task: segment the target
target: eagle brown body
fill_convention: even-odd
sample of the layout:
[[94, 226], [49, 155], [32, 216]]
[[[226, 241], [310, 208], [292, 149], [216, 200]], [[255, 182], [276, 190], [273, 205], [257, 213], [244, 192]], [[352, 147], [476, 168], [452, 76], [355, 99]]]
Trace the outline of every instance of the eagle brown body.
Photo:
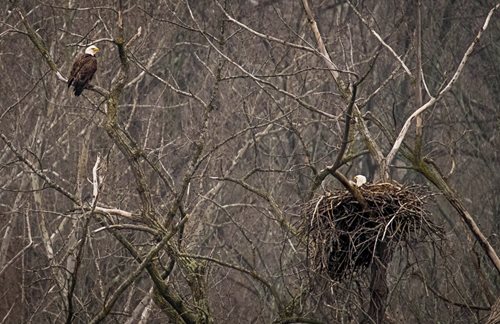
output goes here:
[[97, 69], [97, 60], [95, 54], [99, 50], [96, 46], [91, 46], [86, 49], [84, 54], [79, 55], [73, 64], [68, 81], [68, 88], [73, 85], [75, 96], [79, 96], [87, 86], [91, 80], [95, 73]]

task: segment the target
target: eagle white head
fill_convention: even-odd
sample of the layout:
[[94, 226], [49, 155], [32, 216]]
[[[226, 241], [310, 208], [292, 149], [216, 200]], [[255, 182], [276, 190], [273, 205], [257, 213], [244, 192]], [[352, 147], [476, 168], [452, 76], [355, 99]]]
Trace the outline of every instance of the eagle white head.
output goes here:
[[355, 186], [360, 187], [366, 183], [367, 181], [366, 177], [362, 175], [357, 175], [353, 177], [354, 181], [355, 181], [354, 185], [357, 185]]
[[94, 45], [92, 45], [88, 47], [85, 50], [85, 54], [89, 54], [90, 55], [95, 56], [96, 53], [99, 52], [99, 48], [98, 48]]

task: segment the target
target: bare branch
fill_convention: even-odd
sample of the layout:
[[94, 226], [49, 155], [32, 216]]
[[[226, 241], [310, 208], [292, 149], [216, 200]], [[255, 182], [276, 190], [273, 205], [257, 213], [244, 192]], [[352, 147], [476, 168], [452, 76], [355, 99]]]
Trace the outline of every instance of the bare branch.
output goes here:
[[323, 58], [323, 60], [331, 71], [331, 74], [335, 82], [341, 91], [345, 91], [345, 87], [343, 83], [339, 78], [339, 74], [336, 66], [332, 61], [328, 52], [325, 46], [320, 33], [313, 13], [309, 5], [308, 0], [302, 0], [302, 3], [312, 30], [314, 34], [319, 50]]
[[227, 18], [228, 20], [241, 27], [253, 34], [261, 38], [274, 42], [287, 46], [298, 49], [303, 50], [308, 52], [317, 53], [317, 50], [309, 46], [305, 46], [288, 42], [270, 35], [263, 34], [253, 29], [246, 25], [229, 15], [219, 2], [220, 1], [214, 1]]
[[413, 76], [409, 69], [399, 55], [385, 42], [382, 38], [369, 24], [363, 17], [353, 4], [352, 4], [350, 0], [346, 0], [355, 13], [360, 19], [363, 23], [384, 47], [388, 49], [390, 52], [396, 59], [401, 65], [407, 74], [411, 77], [413, 77]]
[[[106, 316], [111, 310], [113, 306], [121, 295], [132, 283], [144, 270], [145, 268], [149, 266], [153, 258], [165, 247], [176, 232], [179, 227], [185, 222], [187, 221], [188, 217], [185, 217], [177, 224], [169, 234], [164, 236], [160, 242], [153, 248], [149, 252], [142, 260], [138, 267], [132, 272], [128, 275], [126, 279], [122, 281], [118, 287], [111, 296], [110, 296], [102, 307], [99, 313], [95, 315], [89, 323], [96, 324], [103, 320]], [[188, 312], [187, 314], [182, 315], [189, 316]]]
[[433, 97], [422, 106], [412, 113], [408, 119], [405, 122], [402, 128], [385, 160], [384, 167], [387, 168], [394, 158], [410, 127], [414, 118], [419, 115], [430, 107], [439, 100], [440, 100], [445, 93], [450, 90], [461, 74], [475, 46], [479, 41], [483, 33], [489, 25], [489, 22], [496, 9], [500, 8], [500, 2], [490, 10], [485, 20], [483, 25], [472, 42], [469, 46], [461, 60], [453, 76], [443, 89], [434, 97]]
[[53, 181], [42, 171], [37, 168], [17, 150], [4, 134], [0, 132], [0, 137], [4, 142], [16, 156], [20, 160], [26, 165], [38, 176], [49, 184], [53, 188], [61, 193], [75, 203], [78, 203], [78, 199], [72, 194], [67, 190]]
[[28, 244], [25, 246], [0, 269], [0, 277], [6, 269], [7, 269], [21, 256], [33, 245], [33, 241], [31, 231], [31, 226], [29, 220], [28, 214], [26, 211], [25, 215], [27, 232], [28, 236]]

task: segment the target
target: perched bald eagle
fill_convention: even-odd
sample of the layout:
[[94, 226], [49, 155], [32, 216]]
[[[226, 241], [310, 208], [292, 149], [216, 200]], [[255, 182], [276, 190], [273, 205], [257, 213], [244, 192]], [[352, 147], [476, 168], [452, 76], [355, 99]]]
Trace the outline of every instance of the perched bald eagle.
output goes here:
[[92, 78], [97, 69], [97, 61], [95, 55], [100, 49], [93, 45], [86, 48], [84, 54], [80, 54], [76, 59], [73, 64], [68, 81], [68, 88], [73, 85], [75, 96], [79, 96], [88, 84]]

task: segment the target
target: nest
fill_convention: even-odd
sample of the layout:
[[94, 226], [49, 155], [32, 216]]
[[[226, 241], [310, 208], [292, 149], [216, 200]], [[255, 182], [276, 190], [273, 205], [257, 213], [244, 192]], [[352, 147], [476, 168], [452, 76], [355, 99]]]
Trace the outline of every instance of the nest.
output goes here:
[[426, 208], [429, 195], [422, 187], [414, 186], [401, 186], [390, 183], [380, 183], [362, 186], [359, 190], [367, 202], [368, 208], [363, 208], [359, 202], [346, 190], [336, 190], [315, 198], [305, 205], [304, 211], [306, 215], [301, 225], [302, 233], [307, 239], [309, 251], [309, 256], [316, 271], [327, 272], [330, 277], [335, 280], [340, 280], [360, 273], [368, 267], [380, 251], [379, 247], [384, 246], [392, 251], [399, 243], [421, 241], [428, 237], [438, 236], [442, 237], [442, 229], [430, 221], [430, 214]]

